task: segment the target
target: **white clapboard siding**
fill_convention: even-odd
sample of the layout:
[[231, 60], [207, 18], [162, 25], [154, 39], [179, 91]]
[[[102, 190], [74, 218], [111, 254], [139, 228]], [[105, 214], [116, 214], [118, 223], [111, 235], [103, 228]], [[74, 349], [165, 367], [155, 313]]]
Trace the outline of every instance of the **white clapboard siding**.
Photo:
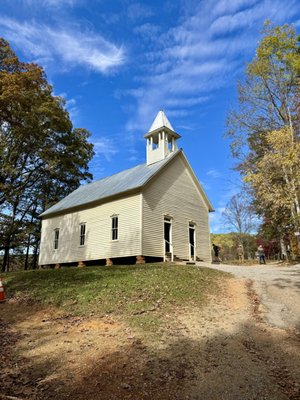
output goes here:
[[[42, 224], [42, 232], [39, 264], [41, 265], [82, 261], [118, 257], [123, 257], [141, 254], [141, 194], [137, 194], [115, 200], [90, 208], [50, 218], [43, 219]], [[115, 214], [118, 215], [118, 241], [111, 241], [111, 216]], [[86, 245], [80, 246], [79, 240], [81, 223], [86, 223]], [[54, 230], [59, 227], [59, 245], [57, 250], [54, 250]]]
[[142, 254], [145, 256], [151, 256], [164, 257], [164, 216], [168, 215], [172, 217], [172, 235], [173, 253], [180, 258], [189, 259], [189, 222], [192, 221], [196, 224], [196, 254], [199, 258], [207, 261], [211, 259], [210, 248], [208, 212], [208, 208], [192, 177], [187, 164], [181, 154], [169, 163], [160, 174], [153, 179], [143, 191], [142, 209], [143, 211], [142, 224], [143, 228], [142, 243]]

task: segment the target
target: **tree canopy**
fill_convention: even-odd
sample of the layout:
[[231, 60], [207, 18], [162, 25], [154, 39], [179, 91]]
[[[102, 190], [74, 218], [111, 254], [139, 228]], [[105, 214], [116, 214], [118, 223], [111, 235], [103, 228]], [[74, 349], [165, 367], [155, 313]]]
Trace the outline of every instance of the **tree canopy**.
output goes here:
[[299, 230], [300, 209], [299, 204], [299, 194], [300, 184], [299, 167], [300, 160], [299, 141], [300, 127], [299, 123], [300, 75], [300, 61], [299, 40], [293, 27], [289, 25], [274, 26], [268, 20], [263, 27], [262, 38], [258, 45], [254, 59], [248, 64], [243, 81], [238, 83], [238, 107], [229, 113], [227, 134], [230, 138], [232, 152], [238, 161], [237, 166], [253, 197], [253, 205], [258, 213], [268, 225], [273, 227], [272, 232], [282, 238], [288, 228], [291, 231]]
[[299, 41], [294, 28], [288, 25], [274, 26], [267, 20], [262, 31], [262, 38], [258, 46], [254, 59], [248, 64], [245, 74], [244, 80], [238, 83], [238, 107], [230, 112], [228, 116], [228, 128], [227, 133], [231, 140], [231, 147], [233, 154], [240, 159], [239, 169], [243, 172], [246, 167], [266, 152], [268, 148], [265, 137], [268, 132], [275, 131], [287, 127], [293, 128], [295, 134], [299, 135], [299, 99], [300, 89], [299, 85], [300, 63]]
[[31, 245], [34, 237], [34, 246], [37, 250], [39, 240], [36, 228], [38, 214], [42, 212], [47, 206], [57, 201], [78, 187], [81, 181], [93, 179], [87, 166], [93, 155], [93, 145], [88, 141], [90, 133], [82, 128], [73, 128], [69, 115], [65, 107], [65, 102], [61, 97], [53, 95], [53, 90], [47, 81], [46, 76], [42, 68], [36, 64], [21, 62], [6, 40], [0, 38], [0, 228], [1, 232], [0, 249], [4, 250], [3, 270], [8, 269], [8, 257], [11, 249], [26, 247], [26, 243]]

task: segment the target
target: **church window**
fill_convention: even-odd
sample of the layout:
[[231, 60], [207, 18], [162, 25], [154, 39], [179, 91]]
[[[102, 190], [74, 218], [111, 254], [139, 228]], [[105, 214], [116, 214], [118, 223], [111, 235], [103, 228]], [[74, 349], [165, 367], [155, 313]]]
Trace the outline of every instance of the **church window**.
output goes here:
[[80, 246], [84, 246], [85, 245], [86, 235], [86, 224], [80, 224]]
[[118, 216], [112, 216], [112, 237], [111, 235], [112, 240], [117, 240], [118, 238]]
[[55, 229], [54, 232], [54, 248], [55, 250], [58, 249], [59, 239], [59, 229]]

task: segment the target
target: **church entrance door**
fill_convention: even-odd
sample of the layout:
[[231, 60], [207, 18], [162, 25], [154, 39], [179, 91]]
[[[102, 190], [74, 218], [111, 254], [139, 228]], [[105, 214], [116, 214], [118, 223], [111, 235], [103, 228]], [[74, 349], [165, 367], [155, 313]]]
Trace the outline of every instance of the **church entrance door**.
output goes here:
[[173, 261], [173, 255], [172, 236], [172, 222], [171, 218], [167, 217], [165, 217], [164, 220], [164, 253], [165, 251], [164, 257], [165, 261]]

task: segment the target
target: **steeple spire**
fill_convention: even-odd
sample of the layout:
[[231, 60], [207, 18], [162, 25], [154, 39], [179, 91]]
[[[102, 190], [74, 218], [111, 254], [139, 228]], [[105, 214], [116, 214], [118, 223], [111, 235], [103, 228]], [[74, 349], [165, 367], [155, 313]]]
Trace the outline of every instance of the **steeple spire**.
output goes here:
[[161, 128], [166, 127], [172, 131], [174, 131], [174, 130], [171, 124], [168, 119], [163, 110], [160, 110], [157, 115], [151, 126], [149, 130], [149, 132], [151, 132], [157, 129]]
[[171, 153], [177, 150], [177, 145], [176, 140], [182, 136], [175, 132], [164, 111], [160, 110], [157, 115], [152, 124], [148, 132], [144, 136], [147, 140], [147, 164], [149, 165], [162, 160], [166, 158]]

